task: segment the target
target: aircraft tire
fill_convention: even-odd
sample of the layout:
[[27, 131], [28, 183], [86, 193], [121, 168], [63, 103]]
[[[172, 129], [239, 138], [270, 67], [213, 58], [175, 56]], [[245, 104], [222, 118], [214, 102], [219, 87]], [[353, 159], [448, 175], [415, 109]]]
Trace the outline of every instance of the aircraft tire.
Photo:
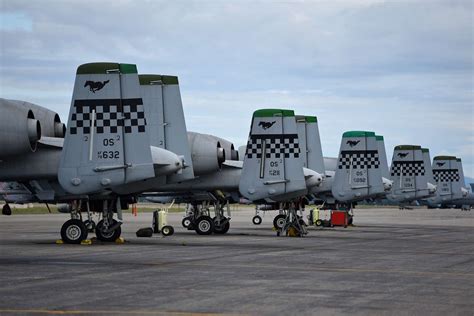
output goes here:
[[214, 229], [214, 224], [212, 219], [208, 216], [200, 216], [196, 222], [195, 229], [197, 234], [202, 235], [211, 235]]
[[317, 219], [319, 220], [316, 220], [315, 224], [318, 228], [319, 227], [323, 225], [323, 223], [321, 219]]
[[82, 221], [77, 219], [70, 219], [63, 224], [61, 228], [61, 237], [64, 243], [71, 244], [80, 244], [83, 240], [87, 239], [88, 231], [86, 227]]
[[[116, 229], [114, 231], [110, 232], [107, 233], [103, 231], [104, 227], [102, 226], [104, 225], [103, 220], [100, 220], [96, 226], [95, 231], [97, 239], [106, 242], [113, 242], [120, 237], [121, 233], [121, 228], [120, 226]], [[117, 222], [113, 219], [111, 225], [113, 225]]]
[[[217, 223], [216, 218], [213, 218], [214, 225], [213, 232], [217, 234], [223, 234], [227, 233], [230, 227], [230, 221], [229, 223], [228, 219], [224, 225], [217, 225]], [[225, 217], [224, 219], [226, 219]]]
[[286, 219], [286, 215], [282, 214], [276, 215], [273, 221], [273, 224], [274, 228], [278, 230], [283, 228]]
[[253, 224], [256, 225], [260, 225], [262, 222], [262, 218], [258, 215], [257, 215], [253, 217], [252, 220]]
[[174, 234], [174, 228], [172, 226], [168, 225], [164, 226], [163, 226], [161, 230], [163, 236], [170, 236]]
[[188, 217], [184, 217], [181, 223], [183, 224], [181, 225], [185, 228], [189, 228], [188, 227], [191, 223], [191, 217], [187, 216]]

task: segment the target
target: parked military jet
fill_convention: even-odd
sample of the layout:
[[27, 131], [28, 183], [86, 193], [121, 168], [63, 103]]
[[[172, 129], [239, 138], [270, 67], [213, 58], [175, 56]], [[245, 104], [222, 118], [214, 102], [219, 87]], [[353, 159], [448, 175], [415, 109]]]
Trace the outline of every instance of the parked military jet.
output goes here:
[[[157, 178], [165, 179], [181, 171], [185, 166], [185, 161], [182, 155], [150, 145], [150, 138], [136, 66], [131, 64], [105, 63], [94, 63], [78, 66], [66, 134], [63, 140], [64, 127], [55, 119], [53, 127], [42, 128], [39, 120], [35, 119], [34, 108], [28, 104], [1, 100], [2, 104], [0, 120], [1, 131], [0, 142], [1, 148], [0, 181], [41, 182], [51, 194], [42, 198], [56, 202], [63, 201], [69, 202], [71, 217], [61, 228], [62, 239], [68, 243], [79, 243], [87, 237], [87, 229], [81, 219], [81, 211], [102, 213], [103, 218], [98, 224], [95, 231], [98, 238], [105, 241], [114, 240], [120, 236], [121, 210], [135, 200], [134, 184]], [[42, 129], [50, 131], [42, 136]], [[113, 218], [116, 212], [118, 221]]]
[[464, 186], [465, 182], [461, 159], [453, 156], [438, 156], [433, 158], [433, 177], [437, 184], [438, 189], [435, 196], [421, 201], [421, 203], [426, 204], [431, 208], [438, 207], [442, 207], [442, 208], [454, 206], [466, 208], [470, 206], [474, 205], [474, 196]]
[[436, 191], [436, 187], [433, 183], [433, 178], [431, 164], [428, 149], [417, 145], [398, 145], [394, 149], [390, 174], [393, 185], [391, 192], [387, 196], [389, 201], [400, 205], [400, 208], [404, 208], [412, 202], [421, 199], [429, 197], [434, 195]]

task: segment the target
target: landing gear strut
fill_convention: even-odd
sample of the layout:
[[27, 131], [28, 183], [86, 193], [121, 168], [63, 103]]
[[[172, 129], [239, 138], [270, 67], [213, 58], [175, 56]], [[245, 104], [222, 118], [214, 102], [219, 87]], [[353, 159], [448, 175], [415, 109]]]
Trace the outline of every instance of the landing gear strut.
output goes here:
[[284, 234], [287, 236], [298, 237], [302, 237], [308, 233], [306, 228], [306, 224], [301, 216], [297, 214], [300, 209], [300, 203], [292, 202], [286, 206], [286, 215], [282, 214], [275, 217], [274, 224], [275, 226], [283, 224], [283, 226], [277, 230], [277, 236]]

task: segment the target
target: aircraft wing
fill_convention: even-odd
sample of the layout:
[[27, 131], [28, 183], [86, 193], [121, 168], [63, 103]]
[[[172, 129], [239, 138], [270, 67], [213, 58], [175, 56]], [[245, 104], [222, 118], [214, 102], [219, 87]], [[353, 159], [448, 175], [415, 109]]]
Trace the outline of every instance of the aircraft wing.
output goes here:
[[64, 143], [64, 138], [48, 137], [40, 137], [42, 138], [38, 141], [38, 145], [41, 147], [49, 147], [62, 148]]
[[242, 169], [243, 165], [243, 161], [230, 160], [226, 160], [225, 162], [224, 160], [223, 166], [227, 166], [228, 167]]

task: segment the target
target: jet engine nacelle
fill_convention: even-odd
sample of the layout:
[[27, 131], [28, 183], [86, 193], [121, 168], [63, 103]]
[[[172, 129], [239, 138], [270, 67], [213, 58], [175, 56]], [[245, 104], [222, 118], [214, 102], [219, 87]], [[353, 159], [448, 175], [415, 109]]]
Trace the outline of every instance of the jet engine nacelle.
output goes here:
[[33, 113], [36, 119], [40, 122], [41, 126], [41, 136], [45, 137], [49, 137], [64, 138], [66, 129], [66, 125], [61, 122], [59, 115], [55, 112], [41, 106], [31, 103], [23, 101], [15, 100], [8, 100], [13, 103], [18, 104], [18, 106], [30, 109]]
[[[233, 160], [238, 161], [239, 159], [239, 151], [235, 149], [234, 144], [224, 139], [217, 137], [215, 137], [219, 142], [224, 150], [226, 155], [226, 160]], [[210, 135], [208, 136], [212, 136], [213, 137], [214, 136]]]
[[32, 110], [9, 100], [4, 99], [0, 99], [0, 109], [1, 113], [0, 118], [0, 159], [4, 159], [13, 156], [36, 151], [38, 141], [41, 137], [41, 123], [36, 119]]
[[188, 132], [188, 140], [191, 151], [192, 162], [195, 175], [201, 175], [206, 174], [220, 170], [223, 162], [226, 160], [226, 152], [218, 138], [214, 136], [210, 135], [191, 132]]

